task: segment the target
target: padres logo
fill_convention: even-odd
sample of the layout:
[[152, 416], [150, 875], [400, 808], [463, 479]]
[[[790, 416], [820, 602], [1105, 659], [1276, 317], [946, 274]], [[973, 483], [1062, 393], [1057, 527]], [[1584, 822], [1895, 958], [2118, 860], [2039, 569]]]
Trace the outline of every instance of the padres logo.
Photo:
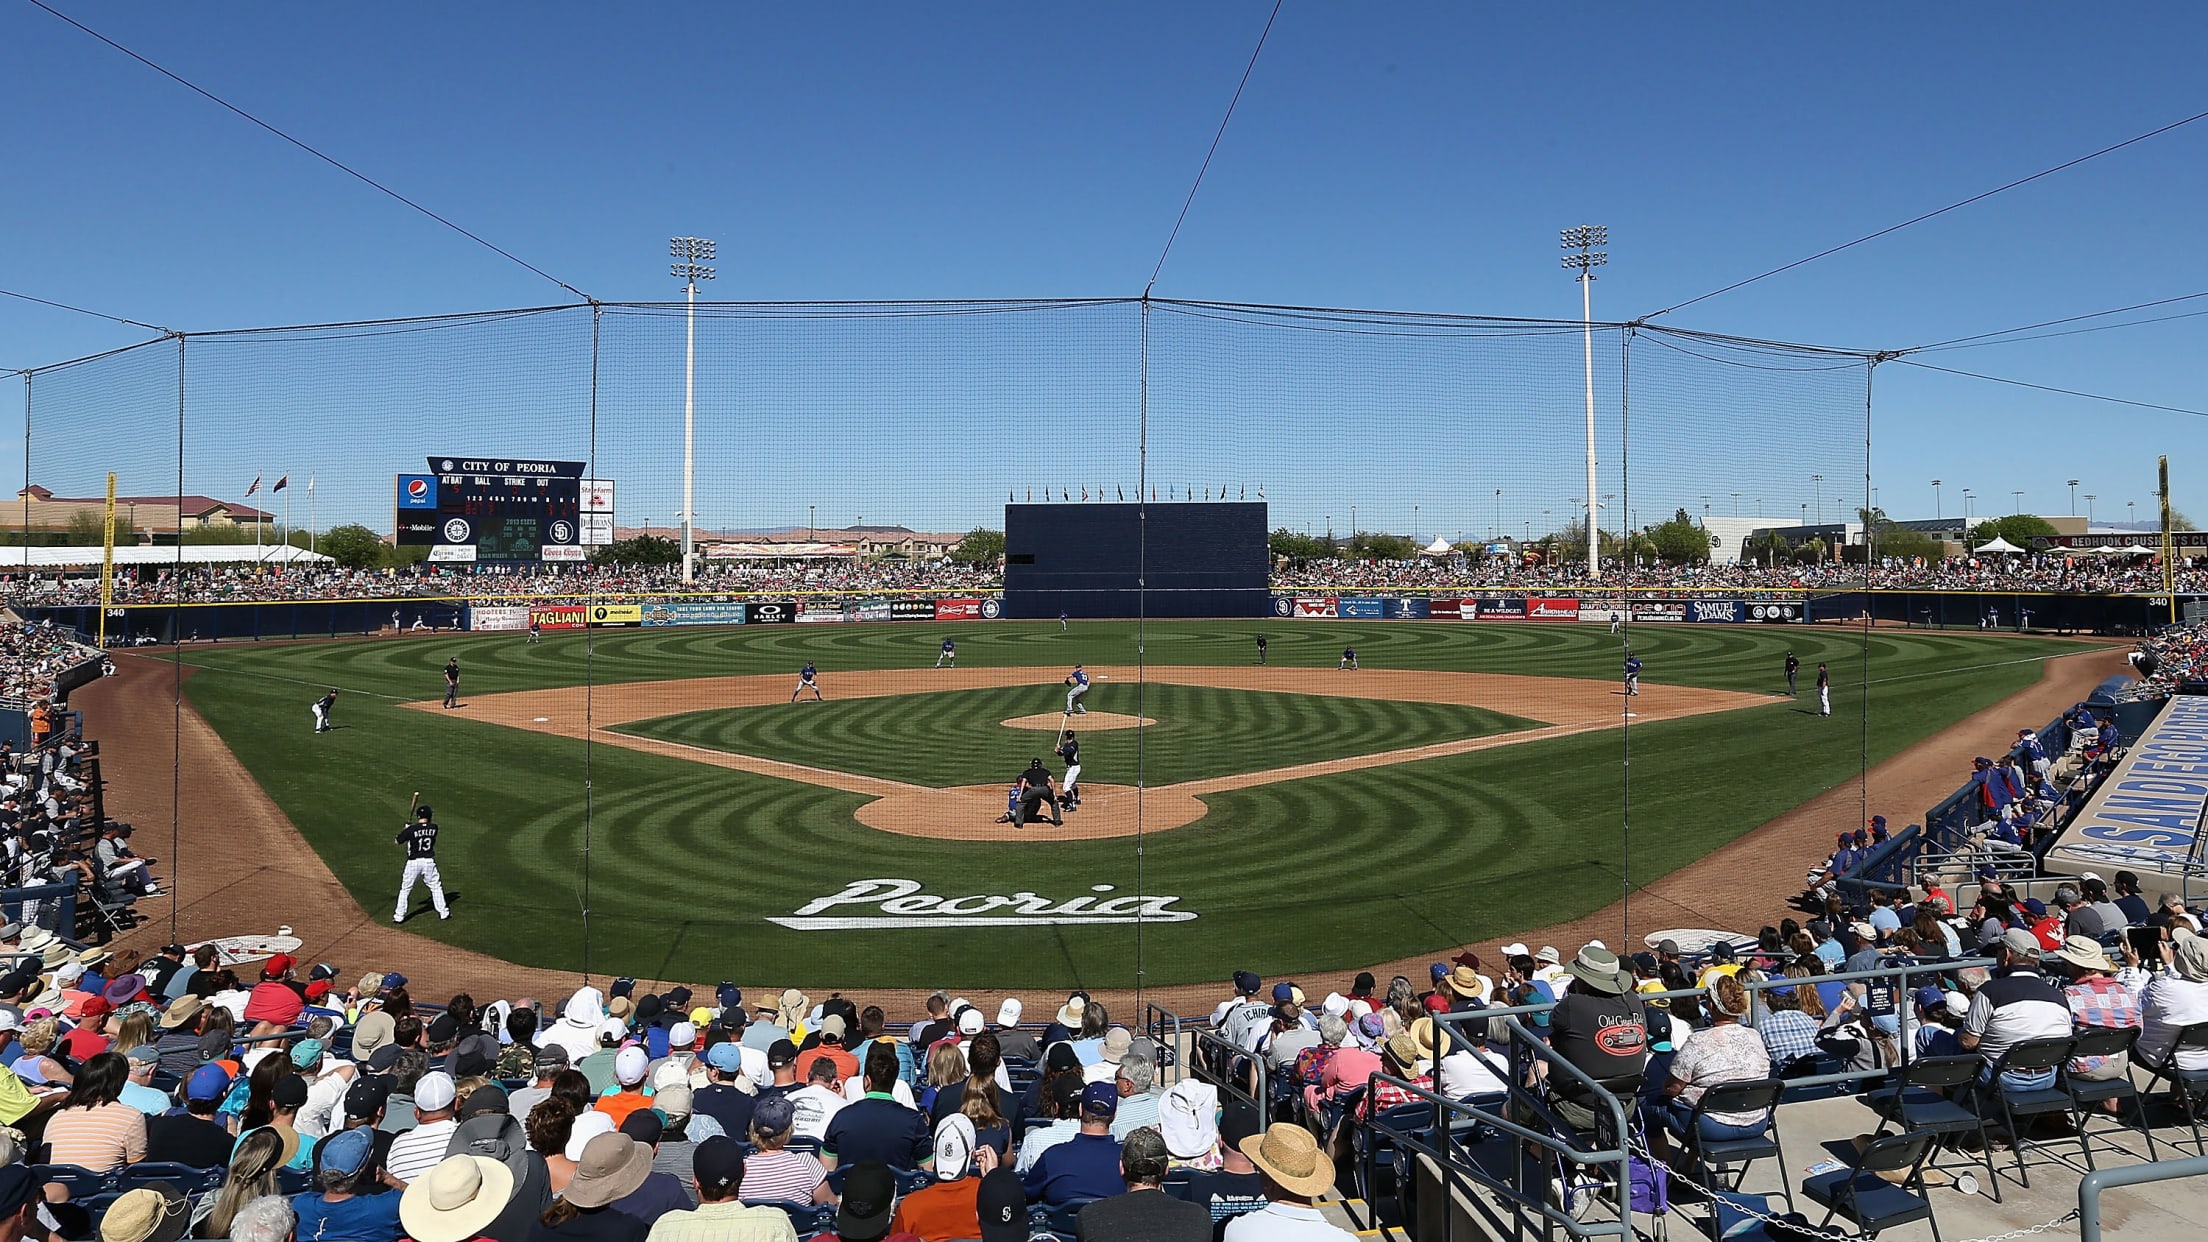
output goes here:
[[565, 520], [556, 520], [549, 525], [549, 533], [551, 542], [558, 544], [565, 544], [573, 542], [574, 529], [571, 523]]
[[1295, 606], [1291, 599], [1283, 597], [1274, 601], [1274, 611], [1276, 616], [1285, 617], [1292, 615]]

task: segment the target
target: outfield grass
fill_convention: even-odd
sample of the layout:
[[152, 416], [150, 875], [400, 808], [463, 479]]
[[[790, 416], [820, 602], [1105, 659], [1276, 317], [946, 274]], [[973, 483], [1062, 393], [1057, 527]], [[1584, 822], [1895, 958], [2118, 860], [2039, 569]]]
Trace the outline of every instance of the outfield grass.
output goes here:
[[[1095, 683], [1083, 702], [1094, 712], [1138, 713], [1158, 723], [1144, 730], [1087, 731], [1080, 716], [1068, 718], [1080, 740], [1087, 784], [1134, 784], [1137, 772], [1153, 786], [1533, 728], [1536, 722], [1475, 707], [1161, 684]], [[1005, 727], [999, 722], [1047, 711], [1061, 698], [1055, 686], [999, 688], [698, 711], [633, 722], [616, 730], [678, 743], [938, 787], [1008, 783], [1033, 755], [1057, 768], [1052, 731]]]
[[[990, 844], [927, 841], [857, 826], [858, 795], [399, 707], [399, 700], [438, 697], [437, 667], [458, 653], [469, 694], [567, 684], [793, 670], [808, 657], [832, 671], [931, 664], [943, 627], [884, 625], [608, 632], [552, 637], [536, 648], [508, 635], [188, 649], [187, 695], [371, 914], [385, 918], [401, 865], [390, 837], [417, 787], [445, 825], [442, 870], [461, 898], [452, 921], [419, 923], [422, 934], [536, 966], [584, 965], [582, 858], [590, 842], [590, 968], [680, 978], [763, 977], [854, 986], [1130, 984], [1136, 931], [1128, 926], [801, 932], [764, 922], [856, 879], [906, 877], [943, 896], [1028, 890], [1063, 901], [1103, 884], [1173, 895], [1200, 918], [1142, 928], [1144, 980], [1153, 986], [1213, 978], [1228, 964], [1274, 973], [1357, 966], [1585, 914], [1618, 897], [1625, 734], [1605, 732], [1214, 795], [1198, 823], [1135, 840]], [[1854, 633], [1794, 628], [1638, 628], [1647, 681], [1770, 691], [1789, 645], [1806, 661], [1832, 660], [1836, 716], [1820, 720], [1790, 702], [1631, 728], [1633, 880], [1651, 881], [1862, 771], [1863, 704], [1874, 763], [2037, 679], [2039, 657], [2079, 650], [2073, 643], [1955, 633], [1873, 632], [1867, 657]], [[1145, 656], [1155, 664], [1247, 664], [1254, 633], [1269, 634], [1274, 664], [1328, 666], [1352, 642], [1370, 667], [1458, 669], [1613, 678], [1619, 643], [1596, 625], [1152, 622]], [[957, 627], [961, 664], [1047, 667], [1133, 661], [1134, 626], [995, 623]], [[323, 686], [344, 687], [336, 733], [312, 736], [305, 706]], [[916, 719], [908, 743], [917, 750], [944, 734]], [[1880, 807], [1903, 821], [1924, 808]]]

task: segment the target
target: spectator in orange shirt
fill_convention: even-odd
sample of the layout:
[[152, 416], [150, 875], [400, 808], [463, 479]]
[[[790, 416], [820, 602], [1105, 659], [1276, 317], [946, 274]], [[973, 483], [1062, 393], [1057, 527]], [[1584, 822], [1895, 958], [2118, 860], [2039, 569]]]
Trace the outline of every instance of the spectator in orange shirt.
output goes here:
[[860, 1074], [860, 1066], [855, 1056], [845, 1050], [846, 1028], [842, 1015], [831, 1013], [822, 1018], [820, 1029], [820, 1042], [814, 1047], [800, 1053], [794, 1065], [795, 1079], [801, 1082], [810, 1081], [813, 1061], [828, 1059], [837, 1067], [836, 1086], [840, 1089], [843, 1082]]
[[984, 1146], [977, 1162], [975, 1125], [962, 1113], [955, 1113], [945, 1117], [935, 1130], [934, 1183], [899, 1200], [891, 1225], [892, 1231], [907, 1231], [927, 1242], [954, 1242], [981, 1236], [978, 1208], [979, 1180], [996, 1166], [995, 1150]]
[[617, 1091], [601, 1096], [592, 1104], [594, 1109], [609, 1116], [617, 1128], [633, 1111], [650, 1105], [650, 1098], [644, 1087], [649, 1061], [648, 1053], [642, 1046], [633, 1045], [620, 1049], [615, 1058], [614, 1073]]

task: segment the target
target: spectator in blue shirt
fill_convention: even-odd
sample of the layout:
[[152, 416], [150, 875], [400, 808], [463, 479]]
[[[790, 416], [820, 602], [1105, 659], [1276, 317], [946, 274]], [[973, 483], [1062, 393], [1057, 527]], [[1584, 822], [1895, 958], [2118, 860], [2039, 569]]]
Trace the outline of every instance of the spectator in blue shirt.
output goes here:
[[1115, 1195], [1125, 1190], [1120, 1168], [1120, 1143], [1111, 1136], [1111, 1125], [1117, 1110], [1118, 1096], [1114, 1083], [1091, 1083], [1083, 1090], [1078, 1133], [1046, 1150], [1023, 1178], [1023, 1187], [1030, 1201], [1052, 1206]]

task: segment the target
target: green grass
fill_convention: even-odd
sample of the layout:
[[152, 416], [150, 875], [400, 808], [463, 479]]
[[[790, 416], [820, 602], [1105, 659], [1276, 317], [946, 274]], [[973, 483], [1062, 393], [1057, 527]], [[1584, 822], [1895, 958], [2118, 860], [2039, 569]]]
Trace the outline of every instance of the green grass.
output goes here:
[[[554, 685], [793, 670], [810, 657], [824, 670], [929, 665], [942, 627], [883, 625], [607, 632], [551, 638], [533, 649], [511, 635], [189, 649], [187, 695], [371, 914], [386, 918], [400, 868], [390, 837], [417, 787], [446, 827], [442, 870], [461, 898], [452, 921], [414, 924], [423, 934], [527, 964], [574, 969], [586, 963], [581, 863], [590, 844], [588, 963], [595, 972], [872, 986], [1131, 984], [1136, 930], [1120, 925], [799, 933], [764, 921], [860, 878], [903, 877], [943, 896], [1028, 890], [1063, 901], [1103, 884], [1175, 895], [1198, 919], [1142, 928], [1142, 967], [1151, 986], [1211, 979], [1231, 964], [1273, 973], [1359, 966], [1586, 914], [1618, 897], [1623, 849], [1625, 733], [1606, 732], [1217, 794], [1198, 823], [1136, 841], [947, 843], [872, 831], [853, 822], [858, 795], [399, 707], [399, 699], [435, 699], [445, 656], [461, 655], [469, 694]], [[1784, 650], [1833, 664], [1836, 717], [1819, 720], [1790, 702], [1631, 728], [1631, 867], [1637, 885], [1691, 862], [1862, 770], [1863, 706], [1873, 763], [2036, 680], [2041, 657], [2079, 650], [2076, 644], [1951, 633], [1853, 632], [1793, 628], [1637, 629], [1646, 682], [1773, 690]], [[1350, 641], [1368, 665], [1614, 678], [1621, 650], [1601, 626], [1491, 624], [1179, 622], [1149, 625], [1146, 658], [1156, 664], [1248, 664], [1255, 632], [1270, 635], [1273, 663], [1326, 668]], [[996, 624], [958, 627], [961, 664], [1041, 667], [1133, 662], [1134, 626]], [[894, 747], [965, 764], [950, 736], [918, 708]], [[326, 684], [346, 688], [335, 734], [312, 736], [305, 705]], [[1805, 865], [1790, 859], [1738, 860], [1741, 867]], [[1906, 822], [1924, 808], [1876, 807]], [[1009, 779], [998, 758], [983, 777]]]
[[[1086, 784], [1133, 784], [1139, 757], [1144, 780], [1153, 786], [1512, 731], [1537, 723], [1475, 707], [1207, 688], [1161, 683], [1144, 685], [1095, 683], [1083, 702], [1094, 712], [1138, 713], [1159, 723], [1145, 730], [1087, 731], [1079, 715], [1069, 719], [1081, 742]], [[1052, 731], [1004, 727], [1000, 722], [1062, 707], [1063, 697], [1054, 684], [698, 711], [633, 722], [616, 731], [706, 748], [938, 787], [1007, 782], [1037, 754], [1058, 771]]]

